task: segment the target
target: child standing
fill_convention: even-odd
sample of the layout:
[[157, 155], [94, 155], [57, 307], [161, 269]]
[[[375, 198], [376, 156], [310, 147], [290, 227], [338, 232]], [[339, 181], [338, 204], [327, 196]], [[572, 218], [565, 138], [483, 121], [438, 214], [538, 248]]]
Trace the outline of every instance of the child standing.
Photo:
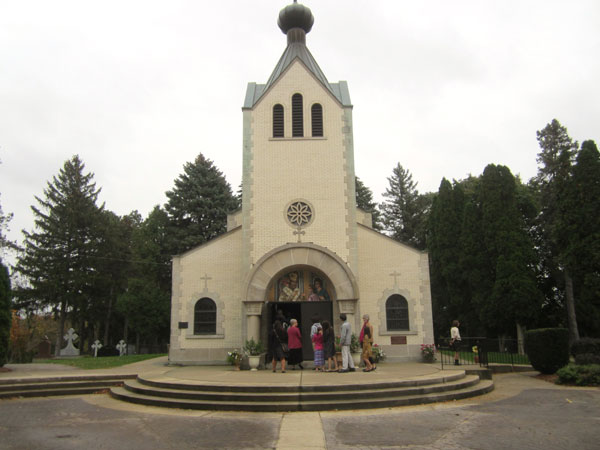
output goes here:
[[313, 335], [312, 340], [314, 347], [314, 363], [316, 371], [324, 371], [323, 341], [323, 331], [320, 325], [317, 328], [317, 332]]

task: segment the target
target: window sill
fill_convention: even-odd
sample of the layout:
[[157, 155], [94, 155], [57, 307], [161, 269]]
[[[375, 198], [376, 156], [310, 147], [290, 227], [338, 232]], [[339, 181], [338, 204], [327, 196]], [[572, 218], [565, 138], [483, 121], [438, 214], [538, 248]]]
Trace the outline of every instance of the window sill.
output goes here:
[[416, 331], [404, 330], [402, 331], [383, 331], [379, 332], [380, 337], [381, 336], [393, 336], [391, 335], [398, 336], [412, 335], [416, 335], [419, 333]]
[[218, 334], [214, 335], [185, 335], [186, 339], [224, 339], [224, 335], [222, 334]]
[[327, 137], [287, 137], [277, 138], [271, 137], [267, 139], [270, 141], [291, 141], [310, 140], [327, 140]]

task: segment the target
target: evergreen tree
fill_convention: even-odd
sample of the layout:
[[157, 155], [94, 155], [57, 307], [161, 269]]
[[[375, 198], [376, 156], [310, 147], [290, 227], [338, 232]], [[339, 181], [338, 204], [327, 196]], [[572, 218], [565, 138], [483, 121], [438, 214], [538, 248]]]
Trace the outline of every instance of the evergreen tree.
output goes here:
[[185, 163], [184, 172], [175, 181], [175, 187], [166, 193], [169, 201], [164, 205], [170, 221], [171, 253], [180, 253], [202, 244], [218, 236], [226, 231], [227, 215], [238, 207], [238, 202], [223, 174], [214, 165], [212, 161], [199, 154], [193, 163]]
[[425, 249], [427, 226], [427, 217], [432, 196], [420, 196], [416, 188], [417, 183], [413, 181], [411, 173], [399, 164], [394, 168], [392, 176], [388, 178], [389, 186], [383, 195], [386, 199], [381, 206], [384, 227], [394, 239], [414, 246], [420, 249]]
[[2, 262], [0, 258], [0, 367], [1, 367], [8, 362], [8, 354], [11, 323], [11, 290], [8, 269]]
[[593, 140], [583, 142], [572, 170], [572, 176], [559, 198], [558, 213], [559, 218], [556, 230], [558, 246], [561, 252], [559, 256], [564, 265], [569, 269], [573, 279], [578, 321], [578, 327], [584, 335], [597, 335], [600, 328], [600, 155]]
[[381, 217], [377, 204], [373, 199], [373, 194], [370, 188], [369, 188], [357, 177], [355, 177], [356, 205], [366, 212], [371, 213], [372, 219], [372, 225], [373, 229], [380, 231], [382, 230]]
[[560, 260], [562, 251], [559, 247], [559, 235], [560, 217], [559, 206], [563, 195], [568, 184], [572, 168], [572, 161], [579, 145], [569, 137], [566, 129], [555, 119], [542, 130], [537, 132], [537, 137], [541, 150], [537, 160], [539, 164], [538, 173], [535, 180], [535, 184], [540, 193], [540, 214], [538, 220], [538, 225], [543, 235], [545, 252], [549, 259], [545, 264], [548, 268], [547, 273], [551, 275], [558, 273], [562, 276], [563, 280], [555, 279], [554, 286], [560, 286], [560, 281], [564, 281], [564, 287], [568, 325], [571, 343], [579, 338], [572, 278], [569, 268]]
[[127, 290], [118, 296], [117, 309], [126, 320], [125, 333], [129, 327], [136, 334], [136, 346], [139, 350], [140, 339], [150, 340], [154, 343], [160, 340], [164, 341], [168, 340], [169, 334], [170, 300], [171, 295], [170, 272], [170, 257], [167, 249], [168, 215], [157, 205], [142, 224], [140, 220], [132, 220], [137, 225], [133, 228], [132, 239], [132, 271], [128, 280]]
[[29, 285], [19, 291], [19, 298], [35, 308], [49, 307], [60, 316], [60, 322], [56, 348], [59, 351], [67, 314], [82, 321], [93, 293], [93, 275], [96, 270], [95, 261], [98, 251], [97, 243], [99, 239], [97, 226], [103, 206], [99, 208], [96, 203], [99, 192], [94, 182], [92, 173], [83, 174], [84, 164], [77, 155], [66, 162], [44, 191], [44, 199], [36, 197], [39, 207], [31, 206], [35, 219], [35, 230], [30, 232], [24, 230], [25, 242], [24, 250], [18, 258], [16, 270], [28, 279]]
[[508, 168], [504, 166], [488, 165], [482, 175], [480, 188], [481, 223], [484, 247], [488, 261], [486, 265], [492, 275], [493, 286], [485, 299], [478, 299], [481, 310], [481, 316], [488, 329], [504, 334], [510, 334], [515, 325], [524, 326], [534, 324], [541, 305], [541, 296], [537, 288], [534, 268], [536, 260], [534, 249], [525, 228], [523, 217], [518, 207], [515, 180]]

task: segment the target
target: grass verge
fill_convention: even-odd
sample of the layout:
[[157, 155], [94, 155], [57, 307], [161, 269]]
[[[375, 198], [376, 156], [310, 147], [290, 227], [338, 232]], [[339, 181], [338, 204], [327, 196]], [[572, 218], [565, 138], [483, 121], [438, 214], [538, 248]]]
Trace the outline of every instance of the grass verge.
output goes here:
[[117, 367], [163, 356], [167, 354], [143, 354], [141, 355], [127, 355], [121, 356], [99, 357], [95, 358], [91, 356], [86, 356], [69, 359], [35, 359], [33, 363], [54, 364], [59, 364], [71, 366], [81, 369], [86, 369], [90, 370], [95, 369], [101, 369]]

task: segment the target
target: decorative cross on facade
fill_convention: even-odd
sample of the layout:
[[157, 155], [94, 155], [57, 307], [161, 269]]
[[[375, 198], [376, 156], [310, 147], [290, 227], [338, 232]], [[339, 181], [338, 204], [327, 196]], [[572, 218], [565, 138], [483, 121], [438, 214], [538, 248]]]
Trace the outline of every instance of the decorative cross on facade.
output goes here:
[[205, 284], [204, 289], [206, 291], [208, 291], [207, 282], [213, 278], [209, 277], [208, 276], [205, 272], [205, 276], [204, 277], [200, 277], [201, 280], [204, 280]]
[[394, 287], [397, 287], [398, 285], [397, 279], [401, 274], [399, 272], [395, 271], [389, 275], [394, 277]]
[[97, 353], [99, 349], [103, 347], [103, 346], [99, 340], [96, 340], [91, 346], [94, 350], [94, 357], [97, 357]]
[[304, 235], [305, 233], [305, 231], [303, 231], [301, 225], [298, 225], [297, 228], [297, 230], [293, 232], [294, 235], [298, 235], [298, 243], [301, 243], [301, 235]]
[[117, 350], [119, 350], [120, 355], [118, 356], [122, 356], [125, 354], [127, 347], [127, 345], [124, 340], [120, 340], [118, 344], [116, 346]]

